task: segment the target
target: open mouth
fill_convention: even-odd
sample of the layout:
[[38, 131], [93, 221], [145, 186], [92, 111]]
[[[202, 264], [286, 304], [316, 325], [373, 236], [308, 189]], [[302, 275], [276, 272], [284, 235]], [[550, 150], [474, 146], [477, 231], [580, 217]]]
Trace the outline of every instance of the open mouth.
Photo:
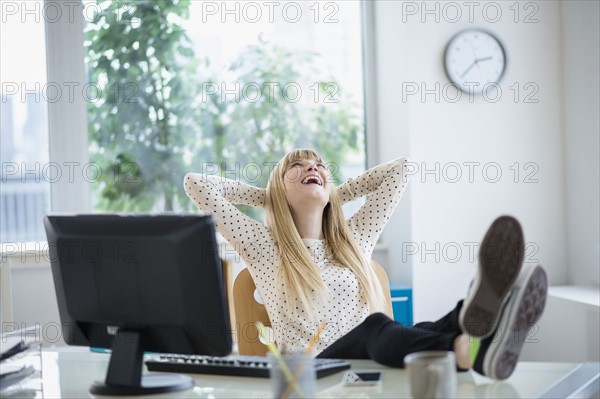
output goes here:
[[312, 184], [316, 184], [320, 186], [324, 185], [323, 184], [321, 180], [318, 176], [312, 175], [310, 176], [308, 176], [304, 179], [303, 179], [301, 183], [307, 185]]

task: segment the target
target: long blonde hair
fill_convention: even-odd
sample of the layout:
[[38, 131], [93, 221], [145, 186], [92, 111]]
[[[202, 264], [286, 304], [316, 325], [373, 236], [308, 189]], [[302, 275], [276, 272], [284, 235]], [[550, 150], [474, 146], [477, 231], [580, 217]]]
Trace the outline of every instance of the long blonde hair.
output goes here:
[[[286, 154], [273, 170], [269, 178], [266, 190], [266, 206], [265, 221], [273, 236], [279, 252], [279, 259], [277, 279], [284, 284], [287, 307], [292, 309], [296, 297], [309, 315], [313, 314], [311, 305], [316, 298], [327, 298], [328, 291], [317, 267], [295, 226], [292, 215], [292, 210], [287, 198], [284, 183], [285, 174], [293, 160], [311, 159], [324, 163], [321, 156], [312, 149], [294, 149]], [[359, 287], [369, 306], [371, 312], [384, 311], [386, 305], [381, 286], [372, 266], [363, 254], [344, 218], [341, 202], [335, 189], [330, 189], [330, 199], [323, 212], [322, 226], [326, 247], [335, 260], [352, 271], [358, 281]]]

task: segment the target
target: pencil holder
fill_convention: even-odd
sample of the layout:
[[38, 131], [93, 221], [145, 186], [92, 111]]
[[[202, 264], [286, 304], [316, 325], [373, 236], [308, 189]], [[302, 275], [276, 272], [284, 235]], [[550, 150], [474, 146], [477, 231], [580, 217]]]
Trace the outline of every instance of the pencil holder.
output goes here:
[[316, 375], [313, 358], [312, 356], [304, 354], [288, 354], [277, 356], [269, 353], [270, 374], [273, 398], [314, 398], [316, 390]]

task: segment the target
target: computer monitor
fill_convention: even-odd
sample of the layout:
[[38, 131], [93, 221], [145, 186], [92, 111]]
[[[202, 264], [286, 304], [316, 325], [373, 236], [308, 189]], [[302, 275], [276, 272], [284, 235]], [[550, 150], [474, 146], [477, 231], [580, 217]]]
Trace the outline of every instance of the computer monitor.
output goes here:
[[153, 394], [187, 389], [193, 387], [193, 380], [186, 376], [171, 374], [166, 375], [142, 374], [144, 351], [219, 356], [229, 355], [232, 343], [226, 295], [213, 218], [209, 215], [136, 215], [95, 214], [46, 216], [44, 221], [49, 245], [49, 252], [64, 340], [68, 344], [112, 349], [106, 381], [93, 383], [90, 392], [100, 395], [128, 395]]

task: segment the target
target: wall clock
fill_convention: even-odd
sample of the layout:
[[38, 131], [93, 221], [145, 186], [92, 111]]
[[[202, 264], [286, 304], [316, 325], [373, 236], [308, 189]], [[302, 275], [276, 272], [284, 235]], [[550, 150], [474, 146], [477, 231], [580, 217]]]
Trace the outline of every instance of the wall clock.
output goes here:
[[499, 82], [503, 76], [506, 66], [506, 54], [503, 46], [499, 39], [492, 33], [479, 29], [466, 29], [458, 33], [450, 39], [446, 48], [444, 58], [444, 64], [447, 76], [452, 83], [465, 92], [478, 94]]

